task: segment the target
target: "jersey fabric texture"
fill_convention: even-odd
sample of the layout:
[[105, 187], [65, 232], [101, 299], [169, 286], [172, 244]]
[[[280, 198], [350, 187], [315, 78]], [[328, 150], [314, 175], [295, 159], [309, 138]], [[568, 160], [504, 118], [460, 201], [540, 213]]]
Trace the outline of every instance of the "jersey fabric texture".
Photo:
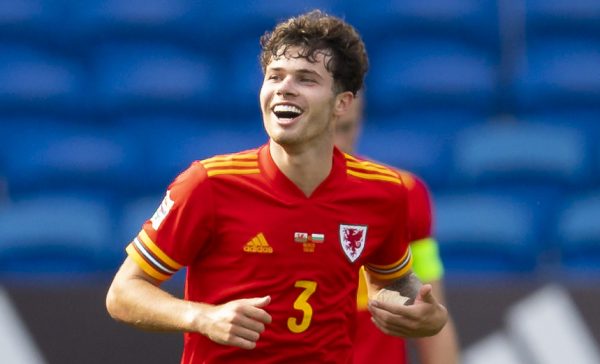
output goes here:
[[378, 278], [393, 279], [403, 276], [411, 269], [412, 257], [408, 245], [407, 212], [407, 191], [398, 173], [379, 164], [358, 160], [335, 149], [331, 173], [309, 198], [279, 170], [271, 158], [269, 147], [265, 145], [257, 149], [195, 162], [171, 184], [161, 205], [127, 249], [129, 256], [136, 261], [145, 272], [160, 281], [166, 280], [180, 268], [187, 267], [185, 299], [213, 304], [222, 304], [235, 299], [271, 296], [271, 302], [265, 309], [274, 318], [261, 335], [254, 350], [245, 350], [218, 344], [198, 333], [184, 333], [183, 363], [352, 363], [356, 312], [356, 293], [359, 270], [362, 265]]
[[[413, 260], [413, 271], [421, 281], [428, 282], [439, 280], [443, 275], [443, 266], [440, 258], [436, 241], [432, 237], [432, 205], [430, 199], [430, 194], [426, 185], [422, 180], [413, 174], [399, 170], [399, 174], [407, 188], [409, 205], [408, 223], [410, 244]], [[365, 279], [362, 273], [359, 277], [359, 285], [357, 297], [358, 316], [357, 323], [357, 334], [355, 344], [355, 364], [372, 363], [386, 363], [403, 364], [407, 363], [406, 345], [404, 339], [384, 334], [372, 323], [370, 314], [367, 309], [368, 297]]]

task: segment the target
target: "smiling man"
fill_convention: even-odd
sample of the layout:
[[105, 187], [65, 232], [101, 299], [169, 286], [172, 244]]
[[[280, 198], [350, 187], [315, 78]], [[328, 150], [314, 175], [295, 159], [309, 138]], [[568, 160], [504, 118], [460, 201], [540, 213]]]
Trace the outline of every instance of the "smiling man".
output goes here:
[[[363, 43], [354, 29], [340, 19], [316, 11], [283, 21], [261, 39], [264, 78], [259, 100], [269, 143], [253, 150], [214, 157], [195, 162], [168, 187], [164, 201], [127, 248], [128, 256], [113, 280], [106, 299], [107, 307], [112, 317], [143, 329], [184, 332], [183, 363], [351, 363], [356, 313], [356, 293], [359, 270], [364, 264], [371, 294], [396, 290], [411, 296], [412, 306], [372, 301], [369, 308], [376, 326], [389, 335], [415, 337], [430, 336], [440, 331], [447, 319], [447, 311], [431, 293], [431, 285], [420, 285], [411, 272], [411, 254], [408, 246], [406, 189], [397, 173], [389, 168], [344, 154], [334, 147], [335, 123], [351, 105], [367, 71], [367, 58]], [[182, 267], [187, 267], [185, 298], [176, 298], [161, 289], [160, 285]]]

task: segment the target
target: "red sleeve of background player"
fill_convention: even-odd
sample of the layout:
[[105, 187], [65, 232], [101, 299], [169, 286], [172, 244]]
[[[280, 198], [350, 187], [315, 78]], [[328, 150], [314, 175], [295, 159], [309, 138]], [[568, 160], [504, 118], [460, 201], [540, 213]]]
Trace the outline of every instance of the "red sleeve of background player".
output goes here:
[[144, 223], [143, 228], [126, 249], [129, 256], [148, 274], [159, 281], [163, 281], [169, 278], [180, 269], [193, 261], [208, 239], [211, 231], [214, 219], [213, 212], [213, 199], [206, 173], [201, 163], [195, 162], [170, 185], [162, 202], [152, 217]]

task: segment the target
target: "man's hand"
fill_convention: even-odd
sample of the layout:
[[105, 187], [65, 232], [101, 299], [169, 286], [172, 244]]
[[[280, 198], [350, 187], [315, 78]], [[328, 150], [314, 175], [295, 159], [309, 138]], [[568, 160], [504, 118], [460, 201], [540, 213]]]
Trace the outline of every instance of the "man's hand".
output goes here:
[[269, 304], [271, 299], [269, 295], [261, 298], [242, 299], [236, 300], [217, 306], [213, 306], [205, 311], [199, 320], [201, 327], [200, 331], [216, 343], [234, 346], [245, 349], [254, 349], [261, 333], [265, 330], [265, 325], [271, 322], [272, 318], [263, 308]]
[[448, 313], [445, 307], [439, 303], [433, 295], [431, 285], [427, 284], [420, 288], [413, 304], [408, 306], [374, 300], [370, 300], [368, 308], [372, 316], [372, 320], [378, 328], [387, 334], [395, 336], [408, 337], [422, 337], [436, 335], [443, 327], [448, 319]]

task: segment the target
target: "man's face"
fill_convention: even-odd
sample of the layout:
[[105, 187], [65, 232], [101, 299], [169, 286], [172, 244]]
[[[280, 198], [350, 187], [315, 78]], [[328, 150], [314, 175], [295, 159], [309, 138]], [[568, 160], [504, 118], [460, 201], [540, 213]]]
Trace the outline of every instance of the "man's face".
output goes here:
[[335, 104], [340, 101], [333, 90], [334, 81], [332, 76], [325, 67], [325, 62], [330, 58], [325, 54], [321, 53], [316, 56], [316, 62], [312, 63], [305, 59], [297, 57], [300, 48], [290, 47], [284, 56], [273, 58], [266, 68], [260, 95], [260, 101], [265, 129], [273, 141], [284, 146], [297, 146], [309, 143], [314, 140], [331, 139], [333, 134], [333, 122], [339, 115], [339, 111]]
[[335, 126], [334, 142], [336, 146], [346, 153], [353, 153], [355, 149], [358, 137], [360, 133], [362, 118], [362, 110], [363, 106], [362, 95], [356, 97], [353, 102], [345, 112], [338, 119]]

